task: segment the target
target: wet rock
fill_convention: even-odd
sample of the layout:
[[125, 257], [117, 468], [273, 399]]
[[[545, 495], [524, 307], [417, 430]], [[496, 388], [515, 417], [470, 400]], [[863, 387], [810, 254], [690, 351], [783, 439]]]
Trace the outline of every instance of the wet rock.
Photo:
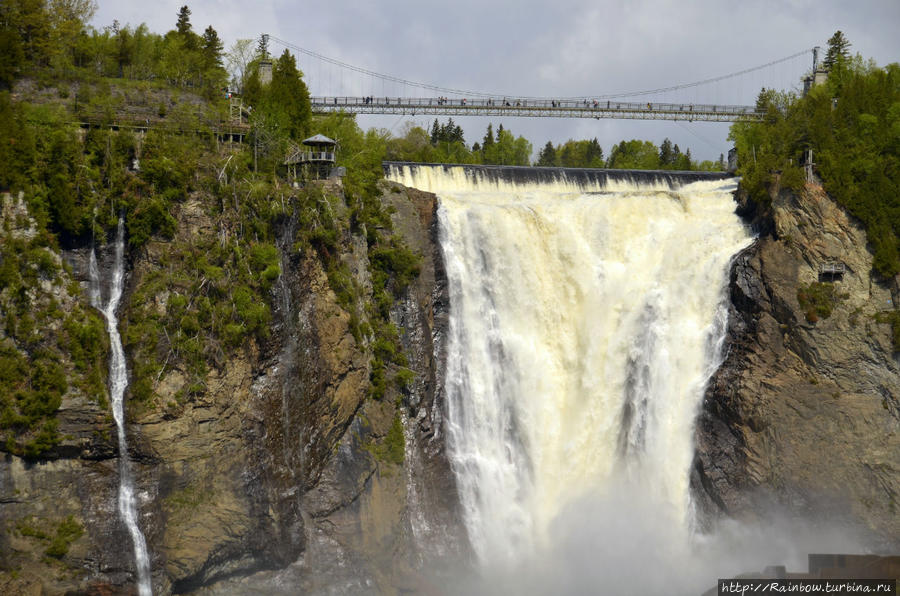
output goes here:
[[[767, 221], [754, 211], [758, 229], [771, 230], [734, 259], [731, 274], [728, 352], [723, 364], [710, 381], [696, 427], [697, 452], [691, 478], [692, 491], [708, 521], [722, 515], [758, 520], [774, 507], [800, 517], [851, 527], [864, 534], [871, 548], [895, 550], [900, 546], [900, 516], [896, 515], [900, 481], [900, 368], [890, 342], [890, 326], [879, 322], [879, 314], [893, 310], [892, 287], [873, 277], [864, 229], [816, 185], [797, 195], [786, 192], [776, 194]], [[836, 261], [846, 265], [846, 273], [834, 285], [837, 300], [831, 317], [810, 321], [798, 299], [797, 288], [819, 281], [819, 264]]]

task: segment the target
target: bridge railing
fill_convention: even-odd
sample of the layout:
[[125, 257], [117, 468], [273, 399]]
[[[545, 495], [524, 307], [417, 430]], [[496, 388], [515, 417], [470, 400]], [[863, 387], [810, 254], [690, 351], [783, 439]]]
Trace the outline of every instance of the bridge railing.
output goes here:
[[344, 107], [378, 107], [433, 108], [445, 106], [460, 109], [470, 108], [474, 109], [497, 108], [548, 110], [567, 110], [640, 112], [681, 113], [688, 115], [698, 113], [730, 114], [736, 116], [757, 116], [755, 107], [743, 105], [702, 104], [682, 103], [628, 102], [613, 100], [585, 99], [574, 100], [570, 99], [478, 98], [474, 99], [460, 98], [421, 98], [374, 96], [362, 97], [340, 96], [311, 97], [312, 106], [339, 108]]
[[297, 150], [289, 154], [284, 163], [299, 163], [322, 162], [326, 162], [335, 163], [335, 153], [328, 151], [319, 151]]

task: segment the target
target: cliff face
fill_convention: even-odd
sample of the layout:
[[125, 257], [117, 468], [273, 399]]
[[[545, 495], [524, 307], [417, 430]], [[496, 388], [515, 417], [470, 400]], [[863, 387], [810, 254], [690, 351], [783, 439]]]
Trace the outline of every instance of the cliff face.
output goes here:
[[[775, 194], [770, 212], [753, 220], [764, 234], [734, 260], [730, 282], [731, 311], [729, 320], [727, 357], [709, 385], [696, 427], [697, 452], [691, 482], [694, 495], [709, 519], [723, 515], [752, 520], [762, 519], [777, 509], [825, 526], [848, 529], [875, 548], [895, 551], [900, 545], [900, 367], [891, 343], [891, 326], [883, 321], [897, 302], [896, 281], [888, 286], [873, 279], [865, 231], [817, 186], [809, 186], [798, 196], [786, 191]], [[827, 273], [820, 284], [820, 265], [831, 262], [844, 263], [846, 271], [831, 284]]]
[[[306, 593], [426, 592], [441, 572], [431, 563], [464, 557], [468, 547], [459, 517], [455, 485], [443, 449], [443, 377], [448, 306], [445, 275], [437, 237], [435, 196], [382, 181], [380, 189], [396, 233], [422, 258], [421, 271], [389, 311], [413, 375], [406, 386], [390, 385], [383, 399], [368, 398], [371, 348], [366, 339], [354, 337], [352, 315], [341, 305], [316, 254], [294, 246], [295, 220], [288, 214], [277, 224], [281, 274], [272, 287], [273, 321], [268, 340], [252, 340], [207, 372], [203, 391], [184, 398], [187, 371], [169, 368], [156, 381], [154, 405], [129, 404], [129, 437], [136, 481], [140, 522], [151, 551], [154, 588], [160, 593], [267, 591], [289, 584]], [[811, 187], [800, 196], [777, 194], [770, 213], [754, 218], [765, 234], [734, 260], [730, 283], [729, 349], [723, 365], [711, 381], [696, 428], [698, 448], [691, 481], [696, 500], [710, 521], [720, 515], [752, 520], [766, 517], [771, 506], [832, 524], [858, 526], [878, 548], [898, 549], [900, 474], [900, 370], [884, 315], [898, 301], [897, 288], [874, 281], [863, 230], [819, 189]], [[58, 417], [61, 443], [41, 458], [28, 460], [6, 452], [0, 475], [0, 592], [29, 594], [128, 590], [135, 578], [131, 542], [117, 512], [117, 443], [107, 405], [72, 387], [64, 395]], [[340, 256], [365, 298], [373, 294], [364, 232], [346, 230], [340, 240]], [[57, 288], [44, 283], [47, 294], [68, 312], [87, 299], [71, 281], [87, 282], [87, 250], [64, 254], [71, 267]], [[216, 237], [218, 225], [196, 197], [181, 204], [175, 241]], [[155, 240], [130, 265], [126, 302], [166, 262], [169, 243]], [[5, 199], [4, 226], [27, 236], [27, 212]], [[838, 283], [818, 286], [819, 264], [838, 261], [847, 267]], [[58, 557], [44, 555], [60, 539], [68, 546]], [[100, 251], [101, 270], [108, 269], [111, 255]], [[340, 185], [329, 181], [328, 192], [342, 198]], [[156, 309], [166, 309], [165, 295], [153, 298]], [[61, 367], [74, 366], [62, 355]]]
[[[391, 385], [381, 401], [368, 397], [370, 368], [368, 340], [353, 334], [351, 315], [341, 306], [314, 251], [298, 252], [294, 244], [295, 219], [285, 216], [278, 232], [282, 274], [272, 287], [273, 323], [268, 341], [251, 340], [207, 373], [204, 390], [184, 399], [186, 371], [168, 367], [156, 382], [153, 405], [126, 404], [140, 520], [149, 545], [155, 591], [183, 593], [203, 588], [229, 593], [236, 589], [263, 589], [288, 582], [307, 591], [390, 591], [418, 585], [419, 570], [431, 556], [465, 549], [456, 521], [455, 488], [444, 453], [441, 431], [441, 340], [447, 312], [443, 268], [436, 242], [435, 197], [385, 184], [383, 201], [392, 208], [394, 227], [409, 246], [423, 257], [420, 274], [390, 311], [414, 376], [406, 388]], [[7, 454], [0, 482], [0, 549], [9, 556], [0, 574], [0, 590], [10, 593], [83, 592], [124, 589], [135, 580], [131, 543], [116, 510], [118, 475], [114, 426], [101, 407], [84, 405], [67, 393], [59, 419], [65, 444], [35, 464]], [[347, 229], [340, 240], [340, 261], [347, 265], [364, 298], [372, 296], [365, 233], [353, 234]], [[217, 235], [217, 224], [196, 199], [181, 204], [176, 242]], [[166, 262], [168, 242], [153, 241], [130, 266], [126, 299]], [[69, 516], [83, 529], [57, 563], [40, 555], [45, 541], [34, 533], [48, 535]], [[87, 282], [86, 251], [68, 253], [75, 279]], [[341, 184], [329, 181], [327, 191], [339, 197], [338, 208], [343, 209]], [[165, 309], [166, 296], [157, 296], [156, 308]]]

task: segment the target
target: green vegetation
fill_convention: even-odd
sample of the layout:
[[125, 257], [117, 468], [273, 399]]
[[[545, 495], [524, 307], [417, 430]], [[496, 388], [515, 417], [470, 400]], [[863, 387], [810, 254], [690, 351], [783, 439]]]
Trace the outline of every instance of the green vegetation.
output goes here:
[[106, 400], [104, 379], [107, 338], [100, 317], [79, 307], [70, 307], [67, 315], [56, 298], [41, 289], [47, 287], [66, 300], [72, 299], [64, 283], [66, 275], [54, 254], [47, 246], [51, 239], [46, 233], [39, 233], [28, 218], [17, 222], [4, 219], [0, 237], [0, 313], [2, 320], [0, 347], [0, 449], [28, 457], [37, 457], [60, 443], [55, 414], [71, 384], [90, 398], [104, 405]]
[[[347, 167], [347, 175], [344, 180], [344, 192], [349, 214], [338, 216], [339, 207], [316, 186], [309, 187], [297, 209], [298, 225], [295, 247], [309, 246], [315, 251], [327, 272], [330, 285], [339, 303], [351, 316], [350, 329], [359, 343], [368, 343], [372, 351], [369, 396], [377, 400], [384, 397], [391, 381], [407, 364], [400, 342], [397, 327], [390, 322], [390, 308], [420, 271], [420, 258], [407, 248], [400, 238], [393, 235], [390, 217], [378, 198], [376, 183], [382, 175], [381, 163], [386, 146], [386, 138], [373, 129], [363, 134], [352, 117], [342, 114], [332, 114], [316, 121], [317, 130], [333, 138], [341, 139], [341, 151], [337, 156], [338, 164]], [[350, 233], [365, 234], [373, 287], [371, 299], [367, 299], [339, 256], [342, 248], [349, 249]]]
[[0, 9], [0, 46], [6, 49], [0, 55], [0, 88], [9, 86], [16, 77], [27, 76], [73, 78], [109, 77], [148, 81], [153, 80], [165, 81], [168, 85], [195, 90], [210, 98], [218, 94], [227, 82], [227, 74], [222, 64], [222, 45], [213, 27], [207, 27], [202, 36], [195, 33], [190, 22], [190, 10], [185, 6], [178, 12], [176, 28], [164, 35], [150, 33], [145, 25], [122, 27], [117, 21], [100, 31], [89, 29], [86, 25], [97, 9], [94, 0], [63, 1], [55, 0], [7, 0]]
[[834, 308], [840, 300], [846, 297], [836, 293], [836, 289], [833, 283], [813, 282], [804, 286], [800, 286], [797, 291], [797, 298], [808, 322], [813, 323], [817, 322], [821, 318], [827, 318], [831, 316]]
[[59, 559], [63, 557], [68, 551], [72, 543], [83, 535], [84, 530], [80, 524], [70, 515], [67, 519], [59, 523], [56, 529], [55, 534], [51, 540], [49, 545], [45, 551], [47, 556]]
[[880, 323], [888, 323], [891, 327], [892, 348], [894, 352], [900, 352], [900, 311], [895, 310], [886, 312], [879, 313], [875, 316], [875, 320]]
[[382, 441], [374, 446], [374, 455], [378, 460], [396, 465], [401, 465], [405, 458], [405, 438], [403, 432], [403, 428], [402, 421], [399, 414], [395, 414], [390, 428]]
[[442, 125], [435, 119], [430, 134], [420, 127], [408, 125], [402, 137], [386, 139], [386, 144], [384, 158], [389, 160], [431, 163], [488, 164], [524, 166], [529, 165], [533, 145], [523, 137], [516, 137], [501, 124], [495, 134], [492, 125], [489, 124], [482, 143], [475, 142], [470, 148], [465, 141], [462, 129], [450, 119]]
[[83, 527], [70, 515], [64, 520], [60, 521], [52, 531], [46, 531], [48, 523], [31, 516], [19, 520], [16, 525], [16, 529], [21, 536], [34, 538], [48, 545], [44, 552], [46, 556], [59, 559], [67, 554], [71, 544], [83, 535], [84, 531]]
[[[386, 138], [384, 158], [388, 160], [433, 163], [447, 163], [528, 166], [533, 146], [523, 136], [516, 137], [501, 124], [494, 133], [493, 125], [489, 124], [481, 143], [476, 142], [469, 148], [465, 141], [462, 129], [450, 119], [442, 125], [436, 118], [429, 133], [420, 127], [409, 125], [400, 138]], [[725, 169], [723, 154], [717, 162], [706, 161], [699, 163], [693, 160], [689, 149], [684, 153], [667, 138], [659, 147], [648, 141], [632, 140], [613, 145], [608, 159], [604, 159], [604, 151], [595, 137], [590, 140], [570, 140], [557, 146], [548, 141], [539, 153], [534, 165], [538, 166], [584, 168], [699, 170], [720, 171]]]
[[767, 113], [762, 122], [739, 122], [732, 126], [730, 136], [735, 142], [740, 158], [739, 173], [742, 177], [742, 186], [753, 200], [764, 208], [771, 204], [770, 192], [778, 186], [799, 190], [804, 186], [805, 178], [799, 166], [806, 150], [813, 149], [813, 159], [826, 191], [865, 225], [874, 258], [873, 269], [885, 279], [900, 272], [900, 156], [900, 66], [896, 62], [881, 69], [857, 56], [851, 59], [847, 54], [848, 41], [836, 33], [829, 42], [828, 62], [831, 69], [826, 83], [812, 88], [804, 98], [763, 89], [757, 101], [758, 107]]
[[192, 485], [188, 485], [173, 491], [165, 497], [164, 502], [170, 510], [193, 510], [205, 503], [209, 503], [212, 499], [213, 495], [211, 491], [205, 490]]
[[535, 165], [543, 166], [598, 168], [606, 168], [607, 164], [603, 154], [603, 150], [596, 138], [589, 141], [585, 140], [580, 141], [570, 140], [560, 146], [555, 146], [549, 140], [540, 153]]

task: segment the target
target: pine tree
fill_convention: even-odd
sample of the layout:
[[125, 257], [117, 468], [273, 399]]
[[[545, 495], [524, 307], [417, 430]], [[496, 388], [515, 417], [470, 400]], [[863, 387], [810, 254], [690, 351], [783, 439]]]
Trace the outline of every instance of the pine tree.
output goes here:
[[497, 129], [496, 140], [499, 143], [501, 139], [501, 133], [504, 131], [503, 127], [502, 122]]
[[551, 141], [548, 141], [540, 153], [536, 165], [541, 166], [557, 166], [557, 154], [556, 149]]
[[458, 124], [453, 131], [453, 140], [465, 144], [464, 134], [463, 129]]
[[603, 167], [603, 151], [596, 137], [588, 142], [584, 167]]
[[269, 59], [268, 49], [268, 45], [269, 37], [266, 33], [260, 36], [257, 47], [257, 53], [260, 59], [265, 60]]
[[433, 146], [436, 146], [440, 139], [441, 133], [441, 129], [437, 119], [435, 119], [432, 126], [430, 136], [430, 141]]
[[672, 144], [669, 138], [665, 138], [660, 147], [659, 158], [660, 166], [664, 168], [673, 164], [674, 162], [674, 153]]
[[483, 139], [482, 146], [483, 150], [486, 150], [495, 143], [492, 123], [489, 123], [487, 128], [486, 133]]
[[268, 89], [268, 102], [274, 111], [280, 110], [285, 117], [284, 128], [292, 139], [300, 139], [306, 133], [312, 115], [308, 89], [302, 78], [302, 74], [297, 67], [295, 58], [286, 48], [283, 53], [274, 63], [271, 83]]
[[828, 41], [828, 49], [822, 65], [827, 69], [831, 69], [838, 60], [847, 60], [850, 56], [849, 51], [850, 43], [846, 38], [842, 32], [838, 29]]
[[202, 50], [204, 57], [204, 65], [207, 69], [216, 67], [223, 68], [222, 57], [224, 46], [217, 33], [212, 26], [208, 26], [204, 32], [203, 37], [203, 43]]
[[186, 37], [191, 31], [191, 26], [190, 19], [191, 11], [187, 5], [183, 5], [179, 10], [176, 28], [179, 34]]
[[200, 42], [200, 38], [193, 32], [190, 20], [191, 11], [187, 5], [183, 5], [179, 11], [176, 26], [177, 33], [183, 39], [184, 47], [188, 50], [193, 51], [198, 49]]

